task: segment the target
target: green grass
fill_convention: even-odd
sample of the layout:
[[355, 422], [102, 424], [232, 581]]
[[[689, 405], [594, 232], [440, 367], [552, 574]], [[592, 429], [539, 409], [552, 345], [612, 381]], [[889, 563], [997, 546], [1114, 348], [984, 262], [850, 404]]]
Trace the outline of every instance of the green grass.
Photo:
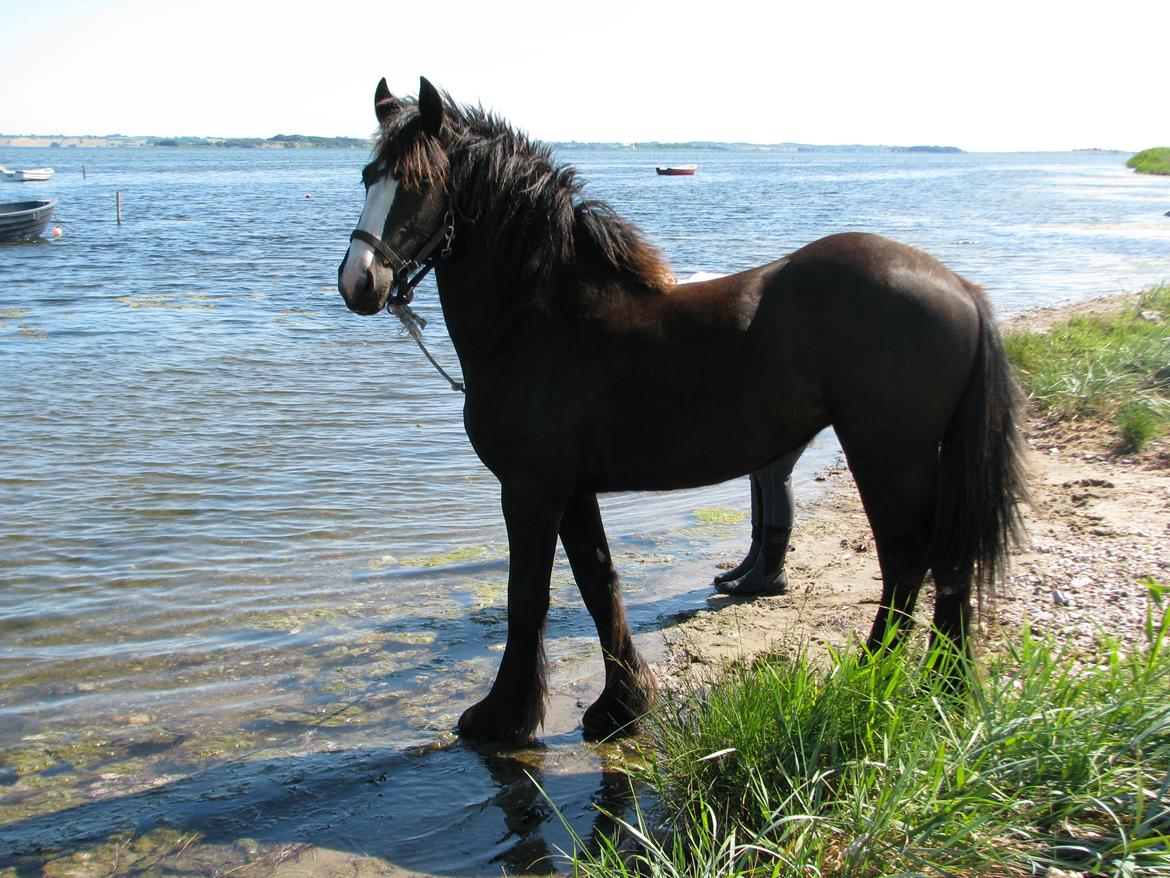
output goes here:
[[862, 663], [853, 653], [837, 655], [823, 668], [803, 654], [794, 660], [771, 657], [733, 670], [720, 682], [674, 698], [655, 712], [642, 780], [654, 793], [654, 803], [639, 808], [620, 839], [578, 848], [573, 872], [587, 878], [618, 876], [885, 876], [889, 875], [1020, 876], [1069, 873], [1099, 876], [1170, 876], [1170, 606], [1170, 591], [1151, 584], [1146, 649], [1126, 654], [1113, 645], [1098, 666], [1084, 667], [1053, 644], [1022, 634], [1005, 654], [989, 661], [966, 703], [956, 703], [922, 655], [893, 654]]
[[1113, 424], [1123, 445], [1139, 450], [1153, 439], [1165, 434], [1170, 420], [1170, 284], [1145, 291], [1134, 306], [1113, 315], [1075, 318], [1046, 332], [1008, 332], [1004, 340], [1008, 355], [1027, 394], [1041, 410], [1062, 418], [1088, 417], [1102, 419]]
[[1158, 147], [1141, 151], [1130, 158], [1127, 162], [1127, 166], [1141, 173], [1157, 174], [1166, 175], [1170, 174], [1170, 147]]

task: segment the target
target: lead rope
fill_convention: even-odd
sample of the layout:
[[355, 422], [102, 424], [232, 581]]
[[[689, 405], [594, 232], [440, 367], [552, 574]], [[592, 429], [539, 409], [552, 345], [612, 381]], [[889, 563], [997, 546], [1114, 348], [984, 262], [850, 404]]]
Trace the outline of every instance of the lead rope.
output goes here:
[[399, 305], [389, 304], [386, 309], [400, 320], [405, 330], [416, 342], [420, 349], [432, 365], [449, 384], [453, 391], [465, 393], [465, 385], [453, 379], [435, 359], [427, 349], [422, 339], [422, 330], [426, 325], [427, 321], [415, 312], [406, 304]]

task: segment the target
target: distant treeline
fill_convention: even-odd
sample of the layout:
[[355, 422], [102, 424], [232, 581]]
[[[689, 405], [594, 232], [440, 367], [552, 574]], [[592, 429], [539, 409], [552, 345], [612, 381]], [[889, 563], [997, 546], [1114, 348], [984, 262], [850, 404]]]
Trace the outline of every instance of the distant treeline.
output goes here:
[[[295, 134], [280, 134], [267, 138], [225, 138], [190, 136], [175, 137], [110, 135], [7, 135], [0, 132], [0, 146], [45, 147], [138, 147], [147, 146], [170, 147], [291, 148], [333, 147], [369, 149], [372, 144], [368, 139], [348, 137], [329, 137]], [[782, 153], [811, 152], [900, 153], [963, 153], [962, 149], [952, 146], [926, 145], [899, 146], [854, 144], [818, 145], [788, 142], [771, 144], [703, 141], [673, 142], [591, 142], [569, 141], [550, 143], [555, 148], [582, 150], [601, 150], [624, 149], [652, 152], [673, 151], [749, 151]]]
[[223, 147], [246, 148], [275, 148], [357, 147], [368, 148], [370, 144], [369, 140], [347, 137], [326, 137], [294, 134], [290, 135], [280, 134], [269, 138], [214, 138], [192, 137], [164, 138], [147, 138], [147, 143], [154, 146], [173, 147]]

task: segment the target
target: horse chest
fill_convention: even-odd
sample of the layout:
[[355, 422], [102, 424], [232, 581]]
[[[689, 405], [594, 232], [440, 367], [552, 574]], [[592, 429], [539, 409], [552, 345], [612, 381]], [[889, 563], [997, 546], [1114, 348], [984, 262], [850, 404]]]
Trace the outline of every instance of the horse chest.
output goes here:
[[464, 426], [469, 439], [480, 460], [500, 478], [519, 472], [539, 472], [543, 462], [548, 457], [547, 448], [555, 446], [562, 453], [573, 444], [565, 406], [514, 393], [469, 396], [464, 411]]

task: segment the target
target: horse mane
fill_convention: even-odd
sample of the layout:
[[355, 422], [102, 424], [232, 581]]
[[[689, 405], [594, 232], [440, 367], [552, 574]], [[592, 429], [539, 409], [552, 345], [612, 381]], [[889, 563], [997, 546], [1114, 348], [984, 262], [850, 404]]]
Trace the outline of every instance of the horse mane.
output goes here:
[[583, 196], [584, 185], [573, 166], [555, 163], [549, 146], [529, 138], [483, 108], [458, 105], [444, 93], [444, 127], [439, 139], [423, 133], [416, 101], [400, 101], [400, 110], [384, 120], [374, 147], [379, 162], [392, 170], [407, 188], [446, 186], [451, 193], [457, 219], [474, 222], [489, 237], [489, 243], [522, 280], [540, 286], [561, 268], [585, 259], [622, 276], [627, 286], [646, 293], [661, 293], [673, 288], [676, 281], [660, 251], [648, 242], [639, 228], [621, 218], [608, 203]]

